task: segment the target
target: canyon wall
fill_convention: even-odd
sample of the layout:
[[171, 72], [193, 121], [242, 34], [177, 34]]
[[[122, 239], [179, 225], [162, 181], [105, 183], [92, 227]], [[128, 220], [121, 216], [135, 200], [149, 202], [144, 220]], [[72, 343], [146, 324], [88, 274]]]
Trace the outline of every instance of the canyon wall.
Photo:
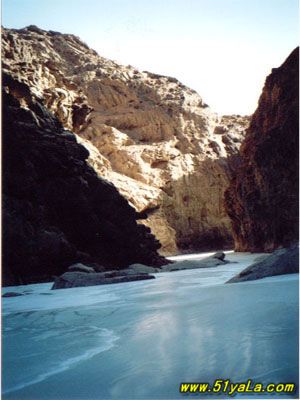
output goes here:
[[299, 190], [298, 183], [299, 173], [299, 48], [296, 48], [279, 68], [273, 68], [271, 73], [267, 78], [259, 102], [258, 107], [252, 118], [243, 143], [241, 147], [241, 162], [225, 195], [226, 210], [231, 218], [236, 251], [271, 251], [280, 246], [287, 246], [298, 239], [299, 219], [298, 220]]
[[3, 285], [46, 281], [63, 272], [73, 263], [82, 262], [99, 270], [115, 268], [123, 268], [133, 263], [140, 263], [159, 266], [168, 262], [156, 253], [160, 245], [151, 233], [149, 228], [137, 223], [138, 214], [119, 193], [113, 185], [98, 177], [94, 170], [85, 162], [89, 155], [85, 147], [77, 143], [75, 135], [64, 129], [60, 122], [55, 118], [31, 92], [28, 86], [4, 73], [2, 82], [4, 90], [3, 97], [3, 127], [2, 131], [3, 157], [3, 243], [2, 281]]
[[20, 30], [4, 29], [2, 38], [3, 70], [19, 81], [28, 85], [35, 96], [58, 118], [65, 128], [74, 131], [78, 136], [77, 140], [89, 150], [89, 162], [100, 176], [113, 183], [139, 214], [142, 223], [147, 224], [161, 243], [163, 254], [175, 254], [179, 249], [190, 250], [232, 246], [232, 241], [230, 222], [223, 205], [224, 192], [229, 183], [230, 171], [227, 160], [237, 153], [248, 123], [248, 118], [239, 116], [219, 116], [212, 112], [197, 93], [174, 78], [158, 75], [145, 71], [141, 72], [130, 66], [123, 66], [100, 56], [73, 35], [41, 30], [34, 25]]

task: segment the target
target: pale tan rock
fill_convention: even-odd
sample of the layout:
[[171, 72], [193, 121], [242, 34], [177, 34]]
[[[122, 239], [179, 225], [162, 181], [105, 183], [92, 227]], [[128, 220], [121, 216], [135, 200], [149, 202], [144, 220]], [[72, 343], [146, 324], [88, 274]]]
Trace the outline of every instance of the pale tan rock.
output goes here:
[[177, 246], [186, 249], [216, 247], [220, 248], [231, 241], [230, 222], [223, 209], [223, 195], [229, 180], [227, 157], [236, 154], [248, 123], [248, 118], [239, 116], [219, 116], [210, 109], [196, 92], [182, 84], [174, 78], [162, 76], [145, 71], [140, 72], [130, 66], [123, 66], [102, 57], [90, 49], [75, 36], [59, 34], [28, 28], [20, 30], [4, 29], [2, 39], [3, 69], [29, 85], [36, 95], [44, 99], [45, 104], [60, 120], [66, 128], [76, 132], [78, 139], [90, 152], [89, 163], [100, 175], [113, 183], [135, 208], [139, 212], [156, 209], [140, 222], [148, 225], [162, 244], [161, 252], [166, 255], [177, 253]]

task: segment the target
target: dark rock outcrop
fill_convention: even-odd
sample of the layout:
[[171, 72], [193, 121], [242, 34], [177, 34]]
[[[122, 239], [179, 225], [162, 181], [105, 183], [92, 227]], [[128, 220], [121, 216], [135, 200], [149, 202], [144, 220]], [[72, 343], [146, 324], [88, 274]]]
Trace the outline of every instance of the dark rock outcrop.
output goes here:
[[217, 259], [218, 259], [222, 261], [224, 261], [225, 257], [225, 253], [221, 251], [220, 251], [216, 253], [211, 257]]
[[3, 79], [4, 92], [3, 97], [3, 257], [3, 284], [7, 285], [51, 280], [51, 276], [62, 274], [71, 264], [82, 262], [88, 266], [93, 263], [102, 265], [106, 268], [123, 268], [134, 263], [158, 266], [168, 262], [156, 253], [160, 245], [151, 233], [150, 228], [136, 223], [137, 213], [119, 193], [113, 185], [97, 176], [94, 170], [86, 163], [89, 153], [84, 147], [78, 144], [74, 135], [64, 129], [59, 121], [45, 108], [40, 100], [33, 95], [28, 86], [4, 74]]
[[128, 282], [144, 280], [155, 279], [155, 277], [151, 275], [147, 274], [134, 274], [125, 275], [120, 272], [115, 272], [114, 274], [108, 273], [89, 273], [89, 274], [82, 272], [67, 272], [60, 276], [56, 278], [51, 290], [59, 289], [63, 289], [79, 287], [95, 286], [98, 285], [111, 284]]
[[299, 249], [298, 244], [293, 244], [290, 248], [286, 248], [278, 249], [273, 253], [267, 257], [262, 260], [255, 263], [251, 265], [242, 271], [236, 276], [231, 279], [225, 283], [234, 283], [246, 281], [255, 280], [271, 276], [273, 276], [294, 273], [299, 273]]
[[246, 137], [241, 147], [241, 163], [228, 189], [225, 193], [225, 205], [227, 212], [231, 219], [236, 251], [271, 251], [281, 246], [287, 246], [298, 239], [298, 172], [299, 168], [298, 157], [299, 105], [299, 48], [296, 48], [279, 68], [274, 68], [271, 74], [267, 77], [258, 107], [252, 118]]

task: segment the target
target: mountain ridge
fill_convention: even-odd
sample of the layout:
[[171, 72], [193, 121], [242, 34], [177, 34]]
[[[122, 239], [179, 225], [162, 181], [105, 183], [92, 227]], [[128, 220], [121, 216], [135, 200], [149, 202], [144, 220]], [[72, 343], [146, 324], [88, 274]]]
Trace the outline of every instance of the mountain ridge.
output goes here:
[[174, 78], [147, 72], [141, 72], [130, 66], [122, 66], [97, 54], [75, 36], [51, 31], [45, 31], [33, 26], [18, 30], [3, 30], [3, 70], [15, 78], [27, 84], [36, 96], [40, 97], [48, 109], [54, 113], [64, 126], [77, 134], [81, 143], [87, 147], [90, 153], [89, 161], [99, 175], [112, 182], [138, 212], [145, 215], [150, 211], [149, 216], [142, 222], [149, 226], [162, 245], [163, 254], [172, 254], [184, 250], [202, 249], [233, 246], [230, 223], [223, 206], [223, 194], [229, 183], [230, 173], [227, 159], [237, 154], [250, 118], [238, 116], [228, 116], [220, 117], [209, 108], [195, 91], [186, 87]]

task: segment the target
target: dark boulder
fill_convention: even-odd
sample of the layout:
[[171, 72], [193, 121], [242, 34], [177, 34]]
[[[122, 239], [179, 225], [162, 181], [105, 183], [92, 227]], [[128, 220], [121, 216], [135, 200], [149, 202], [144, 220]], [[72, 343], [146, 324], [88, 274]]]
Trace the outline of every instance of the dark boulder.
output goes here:
[[221, 251], [216, 252], [214, 255], [213, 255], [210, 257], [221, 260], [222, 261], [224, 261], [225, 257], [225, 253]]

